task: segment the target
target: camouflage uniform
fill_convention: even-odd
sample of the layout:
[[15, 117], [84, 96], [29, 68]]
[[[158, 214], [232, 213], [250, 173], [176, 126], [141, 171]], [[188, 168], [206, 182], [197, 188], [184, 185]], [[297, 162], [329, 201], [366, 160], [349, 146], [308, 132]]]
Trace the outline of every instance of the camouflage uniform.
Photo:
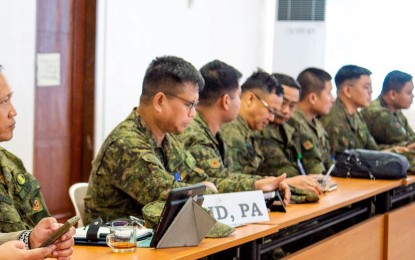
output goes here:
[[[141, 216], [141, 210], [144, 205], [153, 201], [166, 199], [170, 189], [185, 186], [185, 182], [195, 183], [207, 180], [207, 176], [202, 169], [196, 167], [196, 162], [193, 156], [188, 152], [183, 150], [181, 144], [167, 133], [163, 140], [161, 146], [158, 146], [151, 132], [134, 109], [127, 119], [119, 124], [106, 139], [93, 163], [93, 167], [90, 177], [88, 190], [85, 199], [85, 223], [90, 223], [93, 219], [100, 217], [106, 221], [131, 215]], [[183, 182], [175, 182], [174, 173], [180, 175]]]
[[303, 165], [307, 173], [319, 174], [326, 171], [330, 166], [332, 162], [330, 154], [330, 145], [327, 133], [319, 120], [315, 118], [310, 121], [305, 114], [300, 108], [297, 108], [292, 118], [288, 122], [288, 124], [298, 129], [300, 137], [302, 160]]
[[384, 100], [380, 96], [370, 104], [370, 106], [362, 110], [362, 115], [372, 135], [378, 144], [405, 145], [415, 142], [415, 133], [409, 125], [406, 118], [403, 114], [401, 110], [398, 110], [394, 113], [388, 108]]
[[260, 177], [238, 173], [232, 173], [227, 148], [223, 141], [221, 133], [219, 131], [215, 137], [210, 130], [207, 124], [199, 114], [198, 114], [184, 133], [177, 136], [177, 137], [184, 145], [187, 151], [189, 151], [197, 160], [199, 165], [210, 177], [219, 178], [216, 185], [220, 193], [229, 192], [244, 191], [253, 190], [254, 182], [260, 178]]
[[369, 131], [359, 112], [357, 111], [351, 115], [349, 115], [346, 108], [339, 98], [337, 98], [329, 114], [321, 118], [321, 121], [328, 134], [331, 147], [331, 153], [337, 157], [347, 149], [361, 149], [378, 150], [382, 147], [378, 146]]
[[[378, 144], [390, 145], [405, 146], [415, 142], [415, 134], [411, 127], [410, 127], [406, 118], [403, 114], [401, 110], [397, 110], [394, 114], [387, 106], [387, 105], [381, 96], [380, 96], [370, 104], [370, 106], [362, 110], [362, 115], [372, 135]], [[411, 151], [403, 153], [408, 159], [411, 166], [409, 171], [415, 172], [415, 152]]]
[[260, 149], [264, 157], [264, 159], [259, 168], [259, 172], [272, 176], [278, 176], [284, 173], [287, 173], [287, 177], [293, 177], [301, 174], [297, 161], [297, 160], [301, 151], [298, 133], [294, 128], [287, 124], [280, 125], [270, 124], [254, 136], [259, 144]]
[[38, 181], [30, 174], [26, 170], [21, 160], [14, 155], [3, 148], [0, 147], [0, 165], [1, 169], [0, 178], [0, 206], [1, 210], [0, 219], [0, 232], [10, 232], [24, 230], [33, 228], [42, 218], [50, 216], [43, 198]]
[[263, 174], [257, 171], [260, 165], [264, 158], [254, 137], [255, 131], [251, 130], [248, 125], [246, 121], [239, 114], [236, 119], [231, 122], [224, 125], [220, 131], [225, 141], [225, 145], [229, 148], [229, 153], [228, 157], [231, 161], [232, 169], [233, 172], [241, 172], [245, 174], [258, 175], [266, 175], [268, 174]]

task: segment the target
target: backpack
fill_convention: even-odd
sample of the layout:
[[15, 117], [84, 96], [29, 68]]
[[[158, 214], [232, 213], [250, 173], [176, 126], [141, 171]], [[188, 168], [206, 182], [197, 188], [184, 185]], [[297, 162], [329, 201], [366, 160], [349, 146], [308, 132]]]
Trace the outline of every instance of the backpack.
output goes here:
[[385, 179], [399, 179], [407, 177], [407, 171], [409, 167], [409, 163], [406, 157], [402, 155], [394, 153], [360, 149], [352, 149], [348, 150], [345, 150], [336, 161], [335, 171], [331, 174], [334, 176], [341, 177], [354, 178]]

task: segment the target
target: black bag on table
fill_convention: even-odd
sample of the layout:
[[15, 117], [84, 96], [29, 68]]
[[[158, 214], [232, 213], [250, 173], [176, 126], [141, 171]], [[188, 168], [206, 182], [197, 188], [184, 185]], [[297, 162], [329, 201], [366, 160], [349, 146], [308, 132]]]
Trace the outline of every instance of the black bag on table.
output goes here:
[[351, 149], [349, 150], [345, 150], [341, 156], [336, 161], [336, 166], [332, 175], [338, 177], [357, 178], [380, 179], [399, 179], [407, 177], [407, 171], [409, 167], [409, 163], [406, 157], [395, 153], [361, 149]]

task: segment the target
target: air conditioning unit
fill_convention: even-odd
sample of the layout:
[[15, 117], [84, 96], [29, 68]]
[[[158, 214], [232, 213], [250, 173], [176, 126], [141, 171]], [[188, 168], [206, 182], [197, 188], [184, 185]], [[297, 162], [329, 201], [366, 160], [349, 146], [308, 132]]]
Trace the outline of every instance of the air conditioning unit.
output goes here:
[[296, 78], [299, 73], [307, 67], [315, 67], [324, 68], [325, 52], [325, 38], [326, 34], [325, 23], [325, 0], [277, 0], [276, 11], [276, 19], [274, 33], [273, 66], [273, 72], [285, 73]]

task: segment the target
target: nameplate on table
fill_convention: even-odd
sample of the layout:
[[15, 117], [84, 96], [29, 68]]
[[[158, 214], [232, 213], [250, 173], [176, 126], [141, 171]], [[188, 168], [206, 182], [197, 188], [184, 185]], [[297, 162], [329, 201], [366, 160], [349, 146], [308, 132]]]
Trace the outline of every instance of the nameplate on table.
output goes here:
[[204, 195], [204, 201], [202, 206], [209, 209], [212, 213], [215, 219], [225, 224], [232, 226], [269, 221], [268, 211], [265, 203], [264, 196], [262, 191], [249, 191], [245, 192], [239, 192], [208, 195]]

